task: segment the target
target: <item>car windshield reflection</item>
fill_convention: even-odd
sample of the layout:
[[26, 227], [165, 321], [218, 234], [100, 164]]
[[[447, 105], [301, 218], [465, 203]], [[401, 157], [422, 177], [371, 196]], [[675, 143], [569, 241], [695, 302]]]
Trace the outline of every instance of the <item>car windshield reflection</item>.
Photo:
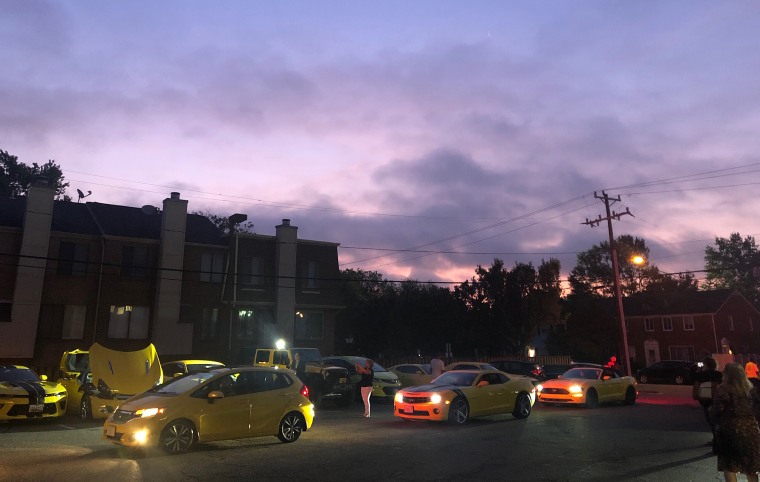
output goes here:
[[216, 373], [209, 371], [204, 371], [185, 375], [171, 380], [150, 390], [152, 392], [167, 395], [174, 395], [185, 392], [194, 388], [216, 375]]
[[562, 378], [569, 379], [598, 379], [601, 371], [600, 369], [586, 368], [575, 368], [570, 370], [569, 370], [562, 375]]
[[430, 383], [434, 385], [441, 386], [445, 385], [464, 386], [471, 386], [477, 375], [477, 373], [453, 372], [447, 372], [438, 377]]

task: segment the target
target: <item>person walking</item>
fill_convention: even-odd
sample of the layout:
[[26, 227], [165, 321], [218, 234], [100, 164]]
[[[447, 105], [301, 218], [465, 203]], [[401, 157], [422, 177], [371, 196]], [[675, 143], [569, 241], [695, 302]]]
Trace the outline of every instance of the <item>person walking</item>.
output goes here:
[[722, 373], [717, 370], [717, 363], [715, 359], [707, 356], [703, 361], [701, 369], [694, 375], [693, 398], [699, 402], [703, 409], [704, 414], [712, 433], [713, 439], [708, 445], [714, 445], [715, 427], [710, 416], [709, 410], [713, 403], [713, 396], [717, 387], [722, 381]]
[[439, 354], [430, 361], [431, 374], [434, 378], [439, 376], [443, 373], [444, 363], [441, 358]]
[[364, 417], [370, 418], [370, 398], [373, 387], [374, 373], [373, 367], [375, 363], [370, 359], [366, 359], [364, 366], [363, 366], [358, 363], [355, 364], [357, 372], [361, 374], [361, 378], [359, 384], [365, 411], [364, 412]]
[[744, 473], [750, 482], [758, 482], [758, 473], [760, 473], [760, 429], [753, 408], [752, 394], [753, 386], [746, 376], [742, 365], [730, 363], [724, 367], [722, 383], [716, 388], [710, 412], [715, 428], [715, 441], [714, 450], [717, 455], [717, 470], [723, 472], [725, 482], [737, 482], [737, 473]]

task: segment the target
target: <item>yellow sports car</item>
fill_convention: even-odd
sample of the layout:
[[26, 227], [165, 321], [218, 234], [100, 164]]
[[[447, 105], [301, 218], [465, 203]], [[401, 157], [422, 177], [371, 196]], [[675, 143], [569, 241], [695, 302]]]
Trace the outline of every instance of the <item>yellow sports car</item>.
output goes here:
[[16, 365], [0, 365], [0, 420], [12, 420], [61, 417], [65, 413], [67, 401], [67, 392], [63, 386], [55, 382], [48, 382], [45, 375], [40, 377], [27, 367]]
[[400, 382], [402, 387], [417, 386], [430, 383], [434, 377], [431, 373], [431, 369], [429, 364], [400, 364], [389, 368], [388, 371], [396, 375]]
[[155, 346], [151, 344], [141, 350], [127, 352], [108, 349], [96, 343], [89, 348], [89, 362], [91, 373], [90, 382], [82, 386], [83, 393], [80, 404], [80, 412], [83, 418], [106, 418], [123, 402], [134, 395], [139, 394], [163, 382], [163, 374]]
[[308, 398], [308, 389], [291, 370], [272, 367], [229, 367], [191, 373], [171, 380], [123, 403], [106, 421], [103, 428], [103, 438], [113, 443], [131, 447], [158, 446], [172, 455], [188, 451], [197, 443], [260, 436], [276, 436], [283, 442], [292, 442], [298, 439], [301, 433], [311, 427], [314, 416], [314, 407]]
[[526, 418], [530, 415], [535, 399], [535, 388], [527, 378], [511, 378], [506, 374], [497, 370], [457, 370], [444, 373], [427, 385], [405, 388], [397, 393], [394, 400], [394, 415], [405, 420], [419, 420], [448, 421], [453, 424], [464, 424], [470, 417], [474, 417], [510, 413], [517, 418]]
[[189, 373], [209, 370], [215, 368], [221, 368], [225, 366], [223, 363], [217, 361], [205, 360], [176, 360], [178, 361], [167, 362], [162, 364], [162, 369], [165, 379], [177, 377]]
[[443, 370], [445, 372], [449, 371], [462, 370], [496, 370], [496, 367], [488, 363], [480, 362], [455, 362], [445, 366]]
[[85, 407], [85, 412], [82, 412], [82, 402], [83, 392], [82, 387], [92, 383], [89, 365], [89, 352], [85, 350], [76, 349], [71, 351], [67, 351], [63, 353], [60, 364], [61, 377], [56, 381], [65, 387], [68, 396], [67, 409], [68, 413], [76, 413], [86, 419], [89, 412], [89, 407]]
[[538, 386], [538, 400], [546, 405], [557, 404], [569, 404], [584, 405], [588, 408], [595, 408], [600, 403], [620, 401], [628, 405], [634, 405], [638, 397], [637, 384], [635, 378], [628, 376], [619, 376], [613, 369], [605, 367], [581, 367], [568, 370], [557, 379], [547, 380]]

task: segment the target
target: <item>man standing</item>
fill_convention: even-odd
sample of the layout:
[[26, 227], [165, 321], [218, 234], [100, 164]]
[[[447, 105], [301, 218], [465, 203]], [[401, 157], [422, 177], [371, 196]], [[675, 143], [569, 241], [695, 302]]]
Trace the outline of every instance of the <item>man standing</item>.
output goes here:
[[435, 355], [437, 356], [430, 360], [431, 373], [434, 378], [439, 376], [442, 374], [444, 366], [444, 362], [441, 360], [440, 355]]
[[715, 430], [715, 426], [709, 414], [710, 408], [713, 402], [713, 391], [722, 381], [722, 373], [717, 370], [717, 363], [714, 358], [708, 357], [703, 360], [702, 368], [695, 374], [695, 379], [693, 389], [693, 398], [699, 402], [703, 409], [705, 417], [711, 429], [713, 436], [713, 441], [709, 442], [709, 446], [714, 443]]

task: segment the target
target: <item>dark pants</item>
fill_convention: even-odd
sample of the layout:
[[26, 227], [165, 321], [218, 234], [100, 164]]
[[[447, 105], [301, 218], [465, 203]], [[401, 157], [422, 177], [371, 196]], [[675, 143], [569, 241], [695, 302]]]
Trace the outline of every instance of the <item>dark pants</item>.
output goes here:
[[714, 436], [715, 432], [715, 426], [710, 416], [709, 411], [712, 404], [711, 402], [704, 402], [700, 401], [700, 403], [703, 409], [705, 416], [706, 419], [711, 429], [711, 431]]

